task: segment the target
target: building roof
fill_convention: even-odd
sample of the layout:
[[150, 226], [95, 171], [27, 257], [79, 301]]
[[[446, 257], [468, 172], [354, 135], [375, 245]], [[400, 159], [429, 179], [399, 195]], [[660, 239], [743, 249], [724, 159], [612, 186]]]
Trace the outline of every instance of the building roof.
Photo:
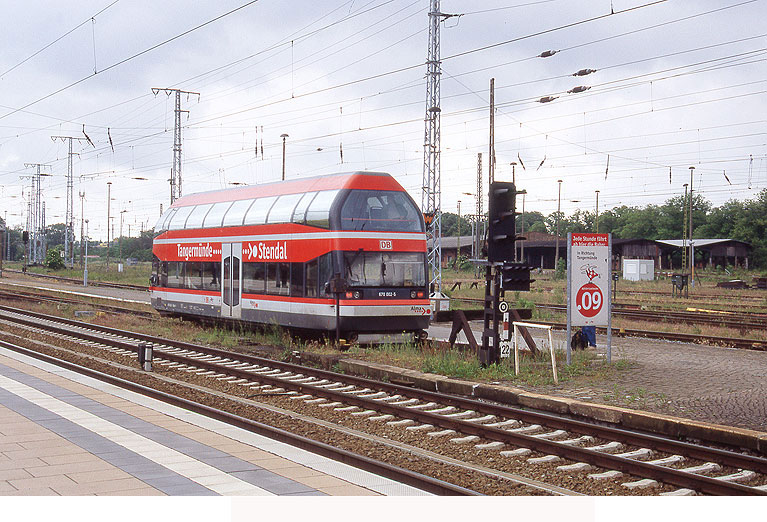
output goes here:
[[666, 245], [680, 248], [690, 244], [694, 247], [703, 247], [730, 242], [742, 244], [750, 248], [752, 246], [748, 243], [743, 241], [731, 239], [701, 239], [681, 240], [676, 239], [672, 240], [657, 240], [658, 243], [661, 243]]
[[[443, 236], [441, 239], [441, 247], [444, 249], [456, 249], [458, 242], [458, 236]], [[471, 247], [474, 241], [475, 237], [473, 236], [460, 236], [460, 244], [461, 248]]]

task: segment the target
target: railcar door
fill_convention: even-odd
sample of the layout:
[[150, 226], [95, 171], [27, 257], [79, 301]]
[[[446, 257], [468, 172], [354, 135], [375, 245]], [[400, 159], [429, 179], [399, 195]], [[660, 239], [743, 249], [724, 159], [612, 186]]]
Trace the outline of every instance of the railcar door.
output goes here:
[[241, 318], [241, 273], [242, 243], [222, 243], [222, 302], [221, 317]]

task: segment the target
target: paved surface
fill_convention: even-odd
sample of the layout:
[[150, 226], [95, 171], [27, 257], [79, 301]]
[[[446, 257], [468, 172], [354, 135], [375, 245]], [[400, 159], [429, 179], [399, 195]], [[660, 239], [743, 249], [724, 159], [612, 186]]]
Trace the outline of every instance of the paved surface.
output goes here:
[[[763, 352], [640, 338], [618, 337], [613, 335], [611, 357], [620, 369], [614, 376], [607, 376], [585, 382], [536, 387], [513, 384], [514, 387], [546, 394], [672, 415], [707, 422], [767, 432], [767, 352]], [[429, 331], [437, 336], [447, 338], [450, 331], [449, 327], [433, 326]], [[598, 352], [606, 352], [606, 335], [597, 335]], [[554, 332], [554, 346], [562, 346], [565, 338], [564, 332]], [[540, 347], [544, 338], [533, 335]], [[473, 329], [479, 331], [480, 326], [472, 325]]]
[[[614, 376], [588, 382], [568, 383], [559, 386], [523, 387], [528, 390], [553, 395], [667, 414], [702, 421], [762, 431], [767, 431], [767, 352], [761, 352], [638, 338], [626, 338], [613, 336], [612, 361], [620, 364], [620, 371]], [[88, 292], [112, 297], [149, 302], [148, 293], [89, 287]], [[82, 291], [76, 286], [58, 284], [25, 278], [18, 283], [43, 288], [56, 288], [74, 292]], [[446, 339], [449, 335], [450, 326], [433, 325], [429, 332], [435, 337]], [[564, 332], [555, 332], [555, 345], [564, 346]], [[605, 352], [606, 337], [602, 335], [597, 338], [599, 351]], [[15, 278], [4, 276], [0, 282], [12, 282]], [[476, 333], [481, 330], [480, 322], [472, 325]]]
[[190, 496], [242, 495], [246, 496], [405, 495], [425, 494], [419, 490], [205, 417], [0, 348], [0, 495], [48, 496], [63, 495], [179, 495]]

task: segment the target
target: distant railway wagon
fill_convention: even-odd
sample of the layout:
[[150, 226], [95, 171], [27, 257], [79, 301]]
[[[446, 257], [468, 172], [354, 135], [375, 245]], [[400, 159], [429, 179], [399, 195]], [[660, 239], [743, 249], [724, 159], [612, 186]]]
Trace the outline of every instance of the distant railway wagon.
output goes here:
[[355, 338], [358, 333], [410, 332], [423, 337], [432, 310], [428, 299], [425, 226], [421, 212], [406, 191], [388, 173], [354, 172], [194, 194], [180, 198], [161, 216], [155, 228], [153, 267], [150, 289], [152, 306], [163, 314], [212, 317], [268, 324], [277, 324], [296, 329], [335, 332], [337, 323], [345, 338]]

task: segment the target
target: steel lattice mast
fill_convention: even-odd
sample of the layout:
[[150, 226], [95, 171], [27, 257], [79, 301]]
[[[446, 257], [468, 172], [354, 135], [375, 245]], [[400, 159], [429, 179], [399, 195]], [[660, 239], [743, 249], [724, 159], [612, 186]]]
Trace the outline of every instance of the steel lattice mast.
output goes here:
[[73, 177], [73, 159], [72, 140], [85, 141], [91, 141], [86, 137], [58, 136], [50, 136], [54, 142], [57, 140], [68, 141], [68, 160], [67, 183], [67, 204], [65, 220], [65, 237], [64, 260], [67, 265], [71, 267], [74, 265], [74, 204], [73, 188], [74, 184]]
[[441, 296], [441, 192], [440, 169], [440, 80], [441, 70], [440, 47], [440, 23], [444, 15], [440, 11], [440, 0], [430, 0], [429, 25], [429, 45], [427, 62], [427, 87], [425, 125], [423, 183], [422, 188], [422, 211], [430, 222], [427, 226], [427, 254], [430, 273], [430, 288], [433, 295]]
[[182, 145], [181, 132], [181, 113], [184, 112], [188, 113], [190, 111], [181, 109], [181, 94], [196, 95], [199, 97], [200, 93], [196, 92], [184, 91], [180, 89], [168, 88], [152, 88], [152, 92], [156, 95], [161, 90], [165, 92], [168, 96], [172, 93], [175, 93], [175, 104], [173, 162], [170, 181], [171, 193], [170, 200], [171, 204], [182, 195], [181, 156]]

